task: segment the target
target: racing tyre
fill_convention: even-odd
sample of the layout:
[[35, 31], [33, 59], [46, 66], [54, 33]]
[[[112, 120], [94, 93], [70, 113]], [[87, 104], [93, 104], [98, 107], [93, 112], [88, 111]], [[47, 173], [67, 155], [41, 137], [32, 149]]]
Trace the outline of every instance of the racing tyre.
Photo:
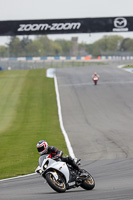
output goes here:
[[97, 85], [97, 81], [94, 81], [94, 85]]
[[57, 192], [62, 193], [66, 191], [66, 186], [65, 179], [61, 176], [58, 174], [59, 179], [57, 181], [55, 178], [52, 173], [48, 173], [47, 175], [46, 173], [46, 179], [48, 183], [51, 187], [51, 188]]
[[89, 177], [85, 180], [83, 182], [80, 186], [84, 189], [88, 190], [92, 190], [95, 186], [95, 181], [93, 177], [88, 173]]

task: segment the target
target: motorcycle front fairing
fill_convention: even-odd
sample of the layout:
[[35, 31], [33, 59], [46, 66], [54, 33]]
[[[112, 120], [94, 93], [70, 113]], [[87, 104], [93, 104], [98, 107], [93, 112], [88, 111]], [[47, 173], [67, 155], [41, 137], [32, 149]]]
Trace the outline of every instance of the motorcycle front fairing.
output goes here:
[[67, 183], [69, 180], [69, 170], [65, 162], [52, 160], [53, 159], [49, 159], [49, 164], [46, 170], [49, 171], [51, 170], [49, 169], [54, 169], [58, 171], [64, 175]]
[[[57, 173], [53, 172], [54, 169], [56, 172], [56, 170], [63, 174], [64, 178], [65, 177], [67, 183], [69, 180], [69, 170], [66, 163], [61, 161], [56, 161], [50, 158], [49, 158], [46, 156], [42, 157], [42, 155], [39, 159], [39, 165], [37, 169], [36, 168], [36, 172], [37, 172], [43, 175], [43, 174], [52, 173], [56, 180], [57, 178]], [[51, 172], [50, 170], [51, 168]]]
[[98, 80], [98, 77], [94, 77], [93, 79], [94, 81]]

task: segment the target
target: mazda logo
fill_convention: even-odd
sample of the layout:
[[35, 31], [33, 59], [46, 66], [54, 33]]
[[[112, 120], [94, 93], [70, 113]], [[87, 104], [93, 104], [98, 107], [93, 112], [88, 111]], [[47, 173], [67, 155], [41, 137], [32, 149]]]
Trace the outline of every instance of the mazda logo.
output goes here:
[[127, 23], [127, 20], [125, 18], [121, 17], [122, 18], [116, 18], [114, 21], [114, 26], [117, 28], [122, 28], [126, 27]]

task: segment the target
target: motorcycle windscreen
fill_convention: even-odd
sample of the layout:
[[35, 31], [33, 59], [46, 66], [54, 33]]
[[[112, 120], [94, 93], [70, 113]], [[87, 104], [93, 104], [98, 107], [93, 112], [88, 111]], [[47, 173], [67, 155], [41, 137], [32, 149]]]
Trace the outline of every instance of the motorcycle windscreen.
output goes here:
[[41, 167], [44, 159], [46, 159], [49, 155], [50, 154], [45, 154], [39, 157], [39, 166]]

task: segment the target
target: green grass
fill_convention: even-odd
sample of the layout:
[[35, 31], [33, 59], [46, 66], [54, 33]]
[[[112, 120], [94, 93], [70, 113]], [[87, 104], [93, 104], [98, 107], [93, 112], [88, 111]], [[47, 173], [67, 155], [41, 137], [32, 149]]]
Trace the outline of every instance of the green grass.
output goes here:
[[126, 65], [128, 66], [124, 66], [124, 68], [133, 68], [133, 65]]
[[64, 154], [68, 154], [63, 135], [60, 129], [57, 108], [56, 98], [54, 84], [54, 80], [49, 78], [45, 77], [45, 69], [38, 69], [36, 70], [27, 70], [5, 71], [0, 72], [0, 178], [4, 178], [16, 176], [34, 172], [34, 171], [38, 164], [38, 160], [39, 156], [36, 149], [36, 144], [39, 140], [43, 139], [47, 140], [49, 144], [57, 147], [62, 150]]

